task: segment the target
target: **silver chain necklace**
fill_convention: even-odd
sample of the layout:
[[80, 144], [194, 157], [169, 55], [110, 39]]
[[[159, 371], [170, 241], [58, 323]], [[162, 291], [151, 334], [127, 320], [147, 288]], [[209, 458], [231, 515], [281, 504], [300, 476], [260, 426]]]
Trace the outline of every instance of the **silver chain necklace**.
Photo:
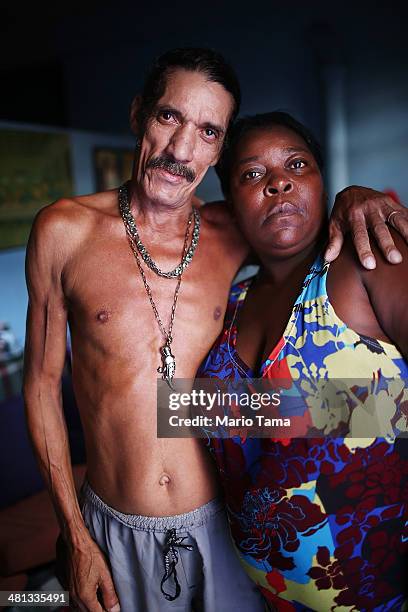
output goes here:
[[195, 251], [197, 247], [200, 233], [200, 215], [197, 209], [193, 209], [194, 221], [194, 225], [190, 247], [183, 252], [181, 262], [172, 271], [164, 272], [159, 268], [150, 255], [147, 249], [143, 244], [140, 238], [135, 221], [130, 208], [128, 183], [126, 183], [119, 188], [119, 205], [121, 214], [128, 234], [134, 243], [141, 257], [148, 267], [158, 275], [165, 278], [177, 278], [188, 266], [191, 262]]
[[[119, 190], [119, 207], [122, 215], [132, 251], [135, 257], [137, 265], [143, 281], [144, 286], [160, 330], [165, 340], [165, 344], [160, 349], [162, 365], [157, 368], [157, 372], [162, 374], [162, 379], [166, 381], [170, 388], [174, 389], [173, 384], [173, 380], [176, 368], [175, 358], [171, 351], [171, 345], [173, 341], [172, 333], [177, 303], [181, 284], [182, 276], [184, 270], [191, 261], [198, 242], [200, 227], [198, 223], [198, 231], [196, 243], [189, 261], [184, 266], [184, 263], [188, 249], [188, 239], [193, 216], [197, 215], [200, 221], [199, 214], [194, 208], [189, 217], [186, 230], [182, 255], [182, 263], [175, 269], [180, 268], [172, 305], [168, 330], [166, 331], [154, 301], [151, 289], [147, 281], [146, 276], [141, 263], [139, 255], [140, 250], [132, 234], [128, 231], [128, 227], [122, 211], [127, 208], [122, 206], [124, 200], [130, 213], [127, 194], [127, 186], [123, 185]], [[159, 275], [171, 278], [174, 276], [167, 276], [171, 273], [163, 273]]]

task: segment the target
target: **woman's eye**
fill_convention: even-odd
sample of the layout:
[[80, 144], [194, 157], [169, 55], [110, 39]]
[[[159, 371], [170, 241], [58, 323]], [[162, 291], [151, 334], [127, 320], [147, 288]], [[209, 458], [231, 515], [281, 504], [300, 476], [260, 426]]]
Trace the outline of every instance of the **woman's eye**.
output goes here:
[[249, 170], [251, 171], [247, 171], [243, 176], [243, 179], [246, 180], [250, 180], [258, 178], [261, 174], [261, 172], [254, 170]]
[[291, 167], [295, 169], [300, 169], [306, 166], [306, 162], [302, 160], [295, 160], [291, 163]]

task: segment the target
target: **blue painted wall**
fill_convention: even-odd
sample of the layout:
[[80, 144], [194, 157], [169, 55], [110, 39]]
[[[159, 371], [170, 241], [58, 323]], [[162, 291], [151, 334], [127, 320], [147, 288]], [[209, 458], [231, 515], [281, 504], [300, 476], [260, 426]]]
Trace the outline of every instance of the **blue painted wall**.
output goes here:
[[[93, 148], [100, 146], [133, 148], [134, 144], [132, 136], [126, 136], [80, 131], [68, 131], [50, 127], [18, 124], [9, 122], [0, 122], [0, 129], [25, 129], [33, 131], [47, 131], [68, 133], [70, 138], [72, 181], [73, 179], [74, 194], [83, 194], [95, 191], [95, 178], [93, 168]], [[23, 344], [25, 335], [25, 322], [27, 306], [27, 295], [25, 283], [24, 268], [25, 248], [0, 250], [0, 320], [9, 323], [18, 340]]]
[[10, 324], [19, 342], [23, 345], [25, 333], [25, 315], [27, 307], [27, 294], [25, 285], [24, 268], [25, 249], [13, 249], [0, 252], [0, 320]]

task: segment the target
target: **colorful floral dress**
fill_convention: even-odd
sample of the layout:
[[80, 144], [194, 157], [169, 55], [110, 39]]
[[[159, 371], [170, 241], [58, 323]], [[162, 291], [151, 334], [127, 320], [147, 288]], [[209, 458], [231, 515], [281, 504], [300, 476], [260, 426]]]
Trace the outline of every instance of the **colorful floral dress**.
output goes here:
[[[307, 411], [294, 401], [291, 415], [301, 429], [313, 425], [320, 436], [284, 439], [232, 437], [227, 439], [209, 438], [208, 443], [217, 463], [225, 493], [232, 534], [244, 568], [258, 585], [269, 602], [279, 611], [314, 610], [325, 612], [331, 610], [402, 610], [407, 599], [408, 581], [407, 553], [408, 537], [408, 440], [395, 436], [395, 431], [407, 431], [408, 405], [408, 365], [394, 345], [357, 334], [338, 318], [327, 296], [326, 283], [328, 267], [319, 256], [308, 274], [294, 306], [283, 336], [268, 359], [263, 363], [259, 377], [270, 379], [278, 378], [290, 381], [284, 393], [295, 398], [300, 392], [307, 397]], [[235, 349], [236, 329], [235, 320], [251, 284], [250, 280], [234, 286], [231, 292], [224, 329], [201, 367], [197, 376], [233, 381], [256, 376], [242, 360]], [[323, 382], [335, 379], [350, 380], [349, 392], [338, 406], [322, 406], [322, 396], [314, 391]], [[339, 437], [339, 420], [345, 421], [358, 433], [352, 437]], [[387, 434], [376, 438], [369, 425], [377, 418], [381, 418]], [[322, 407], [330, 412], [321, 423]]]

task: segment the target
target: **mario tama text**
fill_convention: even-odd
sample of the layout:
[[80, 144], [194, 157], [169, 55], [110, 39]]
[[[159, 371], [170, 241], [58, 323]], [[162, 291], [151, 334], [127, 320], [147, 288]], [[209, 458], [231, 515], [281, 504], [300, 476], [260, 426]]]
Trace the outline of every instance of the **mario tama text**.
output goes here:
[[157, 394], [157, 437], [175, 437], [226, 438], [238, 436], [245, 438], [273, 438], [287, 440], [297, 438], [348, 438], [373, 440], [380, 437], [392, 444], [397, 438], [408, 437], [408, 420], [407, 416], [408, 394], [408, 381], [400, 378], [380, 379], [328, 379], [299, 377], [299, 379], [258, 379], [220, 380], [216, 378], [191, 380], [174, 378], [171, 389], [165, 381], [158, 381]]
[[220, 427], [239, 428], [266, 427], [274, 428], [279, 427], [290, 427], [291, 423], [290, 418], [269, 418], [263, 415], [256, 415], [252, 418], [243, 416], [233, 417], [227, 415], [211, 417], [203, 415], [197, 415], [193, 417], [181, 417], [177, 415], [171, 415], [169, 418], [169, 423], [171, 427], [194, 427], [205, 428]]

